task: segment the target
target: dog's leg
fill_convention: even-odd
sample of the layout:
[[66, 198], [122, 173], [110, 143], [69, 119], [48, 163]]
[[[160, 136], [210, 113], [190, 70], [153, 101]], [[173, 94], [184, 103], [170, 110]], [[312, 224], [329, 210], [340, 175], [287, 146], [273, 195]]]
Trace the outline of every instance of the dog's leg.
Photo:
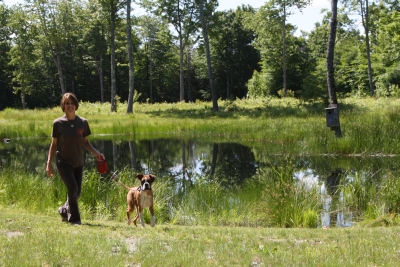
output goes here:
[[136, 206], [137, 212], [133, 220], [135, 226], [137, 226], [137, 223], [136, 223], [140, 213], [140, 209], [141, 208], [137, 207]]
[[143, 208], [141, 207], [138, 208], [138, 212], [137, 216], [138, 214], [140, 218], [140, 221], [142, 228], [145, 228], [145, 225], [143, 215]]
[[152, 218], [151, 219], [151, 227], [154, 227], [155, 225], [155, 221], [154, 208], [155, 207], [151, 206], [149, 208]]
[[132, 208], [128, 206], [126, 214], [127, 214], [127, 224], [130, 225], [131, 224], [130, 213], [133, 212], [134, 208]]
[[132, 190], [130, 190], [127, 195], [127, 208], [126, 212], [127, 216], [127, 224], [129, 225], [131, 224], [130, 213], [132, 213], [134, 211], [135, 207], [133, 200], [133, 195], [131, 191]]
[[140, 211], [139, 215], [141, 223], [142, 228], [145, 228], [144, 218], [143, 217], [143, 213], [141, 212]]

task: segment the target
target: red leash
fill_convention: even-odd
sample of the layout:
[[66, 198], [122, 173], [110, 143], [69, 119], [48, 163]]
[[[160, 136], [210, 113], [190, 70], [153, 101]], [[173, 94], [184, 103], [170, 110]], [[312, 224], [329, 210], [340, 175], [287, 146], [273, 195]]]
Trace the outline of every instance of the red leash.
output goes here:
[[129, 187], [121, 182], [120, 182], [118, 177], [117, 177], [116, 173], [111, 173], [108, 169], [108, 165], [106, 161], [107, 160], [102, 160], [104, 161], [97, 161], [97, 169], [100, 174], [104, 174], [108, 173], [114, 181], [116, 181], [129, 190], [131, 190], [131, 187]]

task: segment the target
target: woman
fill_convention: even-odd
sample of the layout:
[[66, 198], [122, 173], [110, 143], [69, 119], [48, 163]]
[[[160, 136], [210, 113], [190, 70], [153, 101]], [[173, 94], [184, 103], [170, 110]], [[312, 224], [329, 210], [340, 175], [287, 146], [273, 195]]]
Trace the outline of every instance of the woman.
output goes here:
[[79, 103], [75, 95], [71, 93], [67, 93], [63, 95], [60, 104], [61, 108], [65, 115], [53, 121], [52, 141], [49, 150], [46, 171], [49, 176], [53, 177], [54, 173], [52, 165], [52, 159], [56, 154], [56, 163], [57, 169], [68, 191], [68, 196], [67, 201], [58, 211], [62, 217], [63, 221], [67, 221], [75, 225], [81, 225], [81, 220], [78, 205], [78, 201], [81, 191], [84, 161], [83, 156], [83, 147], [92, 153], [98, 161], [105, 159], [103, 154], [96, 150], [89, 141], [88, 137], [91, 133], [88, 122], [85, 118], [79, 117], [74, 114], [78, 109]]

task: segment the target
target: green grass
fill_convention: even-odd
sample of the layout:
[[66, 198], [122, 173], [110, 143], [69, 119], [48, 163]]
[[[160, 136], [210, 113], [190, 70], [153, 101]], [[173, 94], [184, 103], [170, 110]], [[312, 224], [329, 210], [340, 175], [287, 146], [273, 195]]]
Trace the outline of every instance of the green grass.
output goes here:
[[[77, 114], [88, 119], [93, 133], [93, 137], [110, 138], [117, 136], [131, 138], [159, 138], [169, 136], [209, 140], [222, 141], [234, 139], [242, 143], [250, 142], [271, 143], [276, 144], [276, 151], [286, 151], [296, 154], [400, 154], [400, 141], [397, 133], [400, 131], [399, 115], [400, 111], [400, 99], [348, 98], [342, 99], [339, 105], [340, 119], [343, 134], [343, 138], [337, 139], [326, 125], [325, 118], [325, 104], [321, 102], [311, 103], [306, 103], [290, 98], [280, 99], [272, 98], [256, 100], [251, 99], [230, 101], [219, 101], [220, 112], [212, 112], [210, 102], [145, 104], [135, 103], [134, 113], [126, 115], [126, 103], [121, 103], [117, 112], [111, 113], [109, 103], [104, 104], [96, 103], [81, 103]], [[53, 119], [63, 115], [59, 106], [51, 109], [23, 110], [6, 109], [0, 112], [0, 121], [2, 125], [0, 132], [0, 136], [12, 138], [26, 138], [49, 137]]]
[[[224, 187], [220, 183], [221, 179], [211, 180], [205, 177], [178, 187], [174, 180], [167, 177], [157, 180], [153, 186], [154, 194], [154, 205], [158, 223], [191, 226], [197, 225], [210, 226], [280, 227], [301, 228], [316, 228], [321, 226], [321, 217], [324, 197], [320, 193], [320, 184], [308, 184], [294, 178], [291, 168], [271, 167], [239, 186]], [[335, 193], [331, 193], [332, 199], [331, 212], [334, 216], [339, 212], [353, 212], [352, 224], [360, 223], [367, 224], [371, 221], [390, 219], [387, 225], [396, 225], [400, 223], [397, 219], [399, 199], [398, 194], [400, 183], [397, 178], [389, 175], [381, 181], [371, 182], [371, 175], [356, 176], [350, 181], [342, 180]], [[65, 201], [66, 189], [57, 174], [54, 178], [45, 177], [42, 173], [31, 173], [11, 167], [2, 169], [0, 184], [0, 205], [22, 209], [28, 209], [31, 214], [41, 214], [58, 217], [57, 210]], [[84, 172], [81, 196], [79, 200], [81, 217], [86, 220], [94, 220], [124, 222], [126, 218], [126, 198], [127, 190], [123, 186], [107, 177], [102, 177], [94, 170]], [[136, 186], [130, 182], [135, 175], [128, 170], [122, 170], [119, 175], [125, 185]], [[144, 213], [145, 222], [150, 223], [150, 215], [147, 208]]]
[[53, 216], [33, 215], [25, 210], [8, 207], [1, 207], [0, 220], [0, 266], [7, 266], [166, 266], [316, 266], [397, 266], [400, 250], [398, 241], [400, 228], [396, 227], [317, 229], [255, 228], [241, 227], [181, 226], [166, 224], [158, 224], [153, 228], [137, 228], [118, 222], [83, 220], [83, 226], [73, 226], [60, 222], [59, 218]]

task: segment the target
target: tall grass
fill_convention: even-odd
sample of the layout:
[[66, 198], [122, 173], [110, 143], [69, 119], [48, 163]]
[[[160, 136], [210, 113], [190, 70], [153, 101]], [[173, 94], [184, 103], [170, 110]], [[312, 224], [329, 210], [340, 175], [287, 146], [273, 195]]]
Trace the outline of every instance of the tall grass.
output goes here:
[[265, 216], [263, 219], [268, 222], [268, 226], [289, 227], [307, 227], [314, 228], [319, 225], [319, 216], [321, 212], [322, 204], [321, 196], [319, 195], [317, 185], [309, 184], [303, 181], [293, 179], [293, 173], [290, 167], [287, 168], [273, 168], [266, 174], [262, 177], [260, 177], [263, 190], [261, 198], [252, 205], [254, 211]]
[[259, 195], [259, 192], [250, 190], [250, 186], [246, 186], [242, 188], [230, 189], [225, 188], [216, 182], [200, 182], [187, 189], [185, 193], [181, 195], [175, 195], [171, 203], [171, 222], [175, 224], [186, 225], [207, 225], [230, 226], [266, 226], [266, 223], [260, 220], [258, 216], [252, 212], [251, 206], [254, 201], [254, 196]]
[[[182, 225], [191, 225], [269, 227], [299, 227], [314, 228], [321, 225], [321, 218], [324, 196], [320, 195], [319, 184], [311, 184], [293, 177], [293, 172], [286, 168], [273, 168], [264, 173], [260, 174], [254, 179], [247, 180], [244, 185], [234, 188], [226, 188], [216, 182], [200, 179], [182, 189], [173, 180], [158, 178], [154, 185], [155, 210], [158, 223], [168, 223]], [[26, 209], [33, 213], [58, 217], [57, 208], [63, 204], [66, 198], [66, 189], [59, 177], [48, 178], [41, 174], [34, 174], [10, 168], [2, 170], [0, 185], [0, 205], [12, 206], [16, 208]], [[378, 186], [370, 181], [370, 176], [363, 174], [344, 181], [332, 196], [335, 200], [333, 204], [333, 212], [350, 211], [355, 214], [354, 222], [359, 222], [365, 220], [375, 220], [380, 217], [390, 214], [397, 214], [400, 201], [397, 193], [400, 187], [400, 182], [393, 177], [386, 178]], [[84, 176], [81, 196], [79, 200], [82, 220], [113, 221], [124, 222], [126, 218], [126, 199], [127, 189], [120, 184], [107, 177], [103, 177], [94, 171], [85, 171]], [[138, 185], [133, 174], [128, 170], [123, 170], [119, 175], [120, 181], [130, 186]], [[149, 212], [144, 210], [145, 221], [149, 223], [151, 218]]]
[[52, 208], [56, 203], [61, 204], [61, 198], [65, 203], [66, 192], [65, 187], [58, 178], [53, 181], [42, 177], [44, 176], [37, 173], [27, 173], [21, 170], [17, 170], [10, 168], [2, 168], [0, 183], [0, 202], [5, 205], [15, 206], [20, 208], [24, 208], [34, 213], [40, 212], [46, 214], [51, 213]]
[[[58, 207], [64, 204], [67, 196], [67, 192], [65, 186], [58, 175], [53, 178], [49, 178], [40, 173], [28, 173], [22, 170], [17, 170], [10, 168], [3, 168], [0, 181], [0, 204], [29, 210], [30, 212], [56, 216]], [[102, 177], [97, 172], [85, 172], [83, 182], [81, 195], [79, 202], [82, 219], [89, 220], [109, 220], [126, 221], [126, 196], [128, 192], [123, 186], [108, 177]], [[162, 189], [166, 187], [166, 182], [160, 180], [155, 188], [155, 210], [157, 214], [157, 221], [164, 222], [168, 220], [168, 212], [166, 209], [165, 196]], [[133, 179], [128, 179], [134, 175], [126, 170], [119, 174], [126, 179], [125, 183], [132, 187], [139, 184]], [[144, 214], [146, 222], [150, 222], [150, 215], [147, 210]]]

